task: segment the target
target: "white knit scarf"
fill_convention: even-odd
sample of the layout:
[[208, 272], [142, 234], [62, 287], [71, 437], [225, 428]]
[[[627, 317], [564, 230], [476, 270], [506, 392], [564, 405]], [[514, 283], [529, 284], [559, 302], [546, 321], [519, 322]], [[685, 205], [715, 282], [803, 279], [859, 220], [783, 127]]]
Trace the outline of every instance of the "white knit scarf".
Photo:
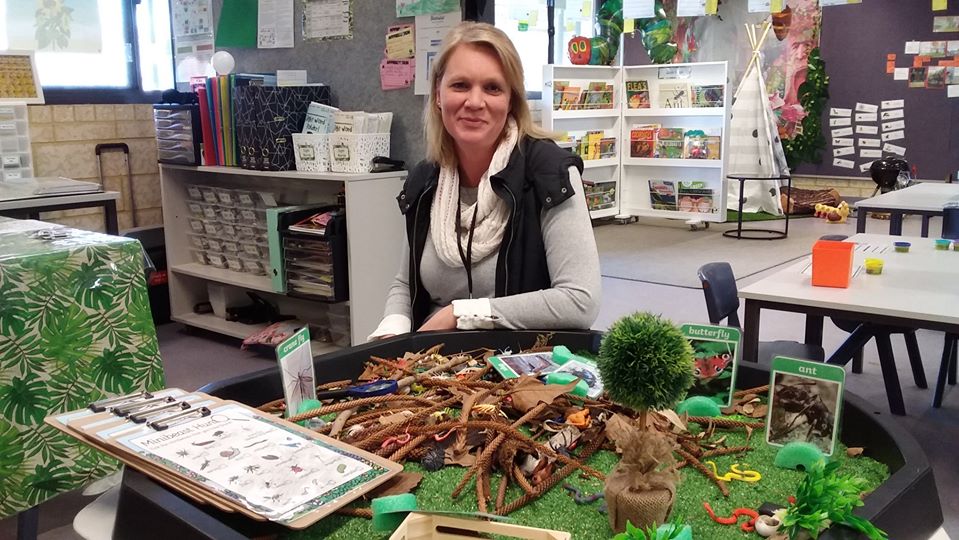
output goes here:
[[[478, 186], [476, 202], [472, 204], [461, 203], [461, 240], [465, 251], [474, 212], [477, 213], [470, 260], [474, 263], [482, 260], [500, 247], [508, 217], [508, 205], [493, 192], [488, 178], [504, 169], [517, 142], [518, 132], [515, 121], [509, 117], [506, 128], [506, 135], [493, 154], [489, 167], [482, 177]], [[438, 185], [431, 211], [430, 235], [438, 256], [448, 266], [454, 268], [463, 267], [457, 243], [456, 224], [460, 185], [457, 167], [442, 167], [439, 174]]]

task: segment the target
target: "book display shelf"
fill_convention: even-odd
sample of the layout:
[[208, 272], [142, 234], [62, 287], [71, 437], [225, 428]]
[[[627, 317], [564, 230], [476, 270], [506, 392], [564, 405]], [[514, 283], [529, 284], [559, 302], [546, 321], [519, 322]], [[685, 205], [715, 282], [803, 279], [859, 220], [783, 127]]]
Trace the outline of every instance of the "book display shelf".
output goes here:
[[[726, 156], [730, 98], [727, 86], [727, 66], [725, 62], [703, 63], [638, 66], [544, 66], [544, 104], [542, 122], [546, 129], [565, 133], [573, 141], [572, 149], [584, 158], [588, 200], [593, 218], [614, 216], [624, 220], [642, 216], [682, 219], [694, 226], [703, 223], [726, 221]], [[610, 92], [602, 91], [603, 84], [613, 85]], [[604, 152], [611, 144], [616, 151]]]

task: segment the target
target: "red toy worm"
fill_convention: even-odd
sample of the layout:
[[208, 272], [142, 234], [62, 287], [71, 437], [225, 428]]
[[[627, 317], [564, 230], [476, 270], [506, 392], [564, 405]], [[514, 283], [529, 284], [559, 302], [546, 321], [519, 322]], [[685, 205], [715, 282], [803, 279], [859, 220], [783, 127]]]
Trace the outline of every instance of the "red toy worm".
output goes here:
[[754, 531], [755, 520], [758, 518], [758, 513], [754, 510], [746, 508], [739, 508], [735, 509], [730, 517], [718, 517], [714, 512], [708, 502], [703, 502], [703, 506], [712, 520], [720, 524], [727, 525], [733, 525], [737, 523], [740, 516], [748, 516], [750, 519], [742, 523], [740, 528], [745, 532], [750, 532]]

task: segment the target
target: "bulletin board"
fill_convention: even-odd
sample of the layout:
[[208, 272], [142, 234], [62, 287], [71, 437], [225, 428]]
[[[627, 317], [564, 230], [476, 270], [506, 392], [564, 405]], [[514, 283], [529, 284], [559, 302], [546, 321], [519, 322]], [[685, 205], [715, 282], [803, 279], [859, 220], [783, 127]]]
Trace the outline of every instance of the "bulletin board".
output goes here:
[[[823, 127], [827, 142], [821, 164], [802, 164], [795, 172], [801, 174], [856, 177], [868, 177], [868, 173], [859, 171], [859, 164], [870, 160], [856, 157], [854, 169], [833, 166], [833, 147], [829, 123], [831, 107], [855, 109], [858, 102], [878, 105], [887, 100], [904, 100], [905, 138], [893, 143], [906, 148], [904, 159], [916, 167], [920, 179], [942, 180], [959, 169], [959, 98], [947, 98], [947, 89], [910, 88], [908, 81], [896, 80], [886, 72], [888, 54], [896, 54], [895, 67], [911, 68], [915, 55], [904, 55], [906, 41], [959, 40], [959, 32], [933, 33], [934, 16], [959, 16], [959, 0], [950, 0], [948, 10], [932, 12], [930, 0], [867, 0], [862, 3], [822, 8], [821, 54], [830, 80], [828, 105], [823, 116]], [[935, 65], [938, 59], [934, 59], [926, 65]]]
[[[294, 0], [294, 48], [259, 49], [251, 48], [224, 48], [236, 58], [235, 72], [274, 72], [278, 69], [307, 69], [310, 83], [321, 82], [331, 86], [333, 105], [343, 110], [362, 110], [368, 112], [393, 112], [390, 149], [391, 157], [405, 161], [409, 169], [426, 156], [421, 117], [426, 96], [414, 95], [413, 87], [386, 91], [381, 89], [379, 65], [384, 56], [385, 36], [388, 26], [398, 24], [414, 24], [414, 17], [396, 18], [396, 0], [352, 0], [352, 39], [340, 39], [329, 41], [304, 40], [301, 26], [303, 5], [302, 0]], [[214, 14], [217, 21], [223, 4], [223, 0], [214, 0]]]

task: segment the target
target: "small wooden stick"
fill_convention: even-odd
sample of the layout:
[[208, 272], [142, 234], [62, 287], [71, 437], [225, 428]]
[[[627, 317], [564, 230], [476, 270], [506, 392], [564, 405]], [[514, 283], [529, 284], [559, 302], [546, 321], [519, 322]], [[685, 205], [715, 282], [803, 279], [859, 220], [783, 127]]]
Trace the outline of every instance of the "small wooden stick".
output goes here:
[[729, 497], [729, 490], [725, 483], [717, 478], [700, 460], [693, 455], [683, 449], [679, 448], [674, 451], [684, 458], [687, 463], [692, 465], [719, 487], [720, 490], [724, 497]]
[[373, 517], [371, 508], [364, 508], [342, 507], [344, 508], [337, 509], [334, 513], [355, 517], [359, 517], [369, 519]]
[[769, 384], [753, 388], [736, 391], [733, 395], [734, 398], [740, 397], [744, 396], [748, 394], [754, 394], [759, 395], [768, 392], [769, 388]]
[[488, 512], [487, 498], [484, 492], [484, 480], [486, 471], [484, 470], [479, 471], [476, 478], [475, 487], [479, 512], [484, 513]]
[[745, 428], [747, 427], [756, 429], [764, 427], [765, 423], [763, 422], [749, 422], [727, 418], [690, 416], [686, 419], [689, 422], [727, 428]]
[[[752, 450], [752, 448], [748, 446], [739, 446], [737, 447], [733, 447], [710, 450], [705, 451], [700, 457], [701, 458], [713, 457], [740, 453]], [[680, 469], [690, 464], [686, 461], [680, 461], [672, 468], [676, 469]]]
[[498, 488], [496, 501], [495, 502], [495, 507], [497, 510], [502, 507], [504, 503], [508, 485], [509, 480], [509, 476], [505, 471], [502, 475], [500, 483]]
[[296, 422], [322, 415], [370, 405], [394, 401], [408, 401], [428, 405], [433, 405], [433, 401], [428, 399], [405, 395], [398, 395], [390, 394], [366, 398], [362, 398], [338, 403], [304, 412], [288, 418], [289, 422]]
[[[398, 462], [407, 456], [411, 452], [417, 448], [422, 442], [430, 438], [430, 435], [423, 434], [425, 435], [420, 435], [414, 438], [391, 454], [388, 458], [389, 460]], [[382, 455], [378, 451], [377, 455]]]

